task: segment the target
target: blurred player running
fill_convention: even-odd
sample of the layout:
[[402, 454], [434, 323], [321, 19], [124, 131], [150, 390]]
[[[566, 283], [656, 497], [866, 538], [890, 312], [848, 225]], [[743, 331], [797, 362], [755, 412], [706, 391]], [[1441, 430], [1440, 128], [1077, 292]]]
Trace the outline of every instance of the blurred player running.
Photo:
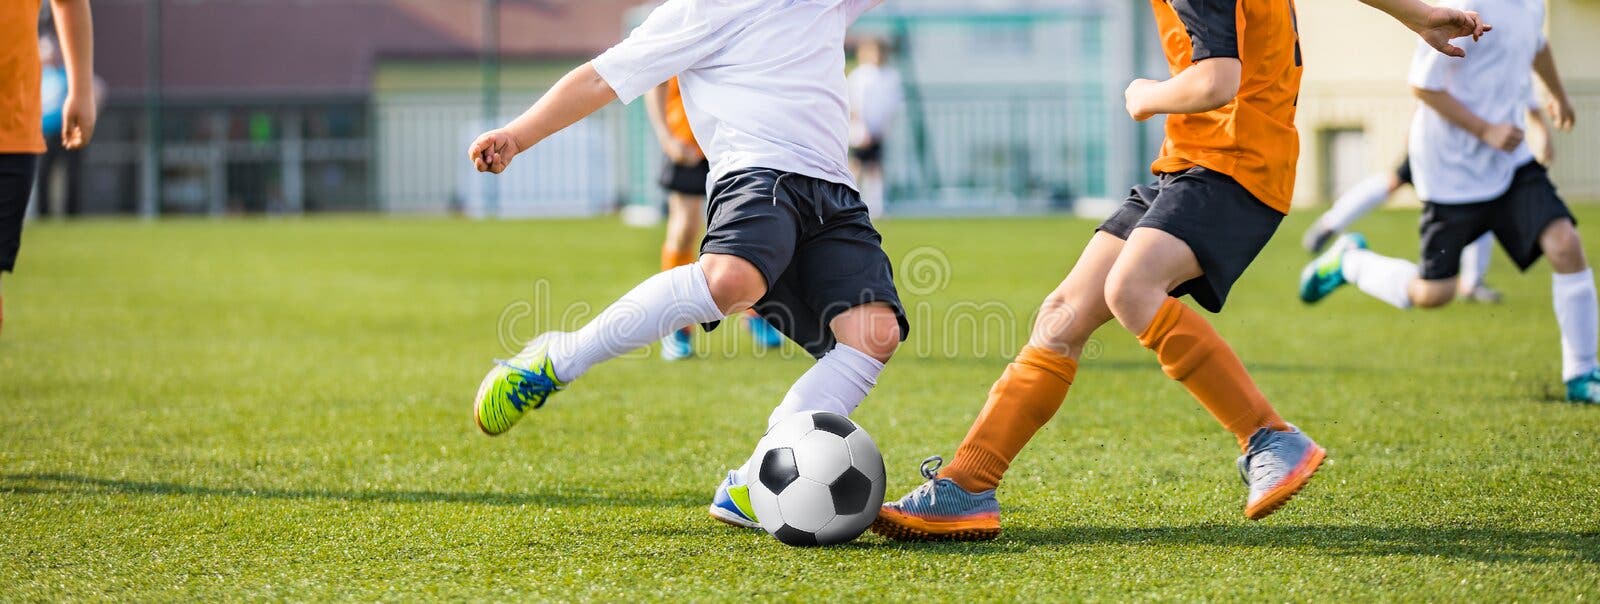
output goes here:
[[[990, 539], [1000, 534], [1000, 509], [994, 491], [1018, 452], [1059, 408], [1075, 378], [1082, 348], [1096, 329], [1114, 319], [1154, 352], [1167, 376], [1181, 383], [1235, 437], [1243, 453], [1236, 465], [1248, 489], [1244, 515], [1256, 520], [1274, 512], [1304, 486], [1325, 458], [1325, 450], [1280, 417], [1254, 383], [1243, 364], [1207, 320], [1174, 297], [1188, 295], [1210, 312], [1220, 311], [1231, 287], [1275, 232], [1290, 204], [1298, 145], [1294, 116], [1302, 69], [1293, 3], [1279, 0], [1196, 1], [1151, 0], [1172, 77], [1165, 81], [1135, 80], [1125, 92], [1127, 112], [1138, 121], [1167, 113], [1167, 138], [1152, 170], [1159, 178], [1152, 185], [1135, 187], [1124, 205], [1099, 227], [1076, 265], [1043, 304], [1030, 341], [991, 389], [989, 398], [949, 466], [940, 470], [936, 456], [923, 463], [927, 482], [898, 501], [885, 504], [872, 530], [895, 540]], [[1472, 15], [1397, 2], [1387, 8], [1444, 46], [1450, 34], [1474, 34], [1479, 27]]]
[[[661, 270], [665, 271], [696, 262], [698, 255], [698, 244], [704, 222], [704, 202], [710, 166], [693, 134], [683, 102], [679, 80], [675, 77], [646, 93], [646, 106], [652, 127], [667, 158], [659, 183], [668, 193], [667, 234], [661, 253]], [[686, 327], [672, 333], [662, 340], [661, 357], [670, 361], [685, 359], [693, 355], [692, 328]], [[782, 345], [783, 335], [754, 313], [747, 313], [745, 321], [758, 346], [770, 348]]]
[[[480, 135], [468, 152], [478, 171], [501, 173], [515, 155], [619, 98], [628, 102], [678, 74], [689, 120], [712, 166], [708, 232], [698, 261], [648, 278], [574, 333], [544, 333], [513, 359], [496, 363], [481, 383], [473, 411], [479, 428], [490, 436], [502, 433], [596, 365], [695, 324], [709, 324], [752, 307], [819, 360], [793, 386], [769, 418], [769, 425], [798, 411], [823, 410], [848, 415], [863, 401], [908, 329], [892, 278], [890, 263], [849, 173], [846, 154], [848, 123], [843, 42], [847, 26], [882, 0], [817, 0], [806, 2], [770, 2], [766, 0], [669, 0], [656, 9], [626, 40], [566, 76], [530, 109], [505, 127]], [[731, 470], [715, 492], [709, 512], [718, 520], [745, 527], [757, 526], [747, 496], [746, 471]]]
[[[37, 34], [41, 0], [3, 0], [0, 4], [0, 81], [7, 83], [0, 91], [0, 277], [14, 270], [19, 251], [26, 208], [33, 188], [37, 156], [47, 150], [42, 129], [41, 59]], [[69, 149], [80, 149], [92, 138], [96, 121], [93, 75], [93, 35], [89, 0], [50, 0], [66, 68], [68, 92], [62, 110], [61, 134], [63, 145]], [[0, 307], [0, 325], [3, 325], [3, 307]]]
[[[1320, 254], [1334, 238], [1348, 229], [1360, 218], [1383, 205], [1401, 188], [1413, 184], [1409, 155], [1393, 173], [1374, 175], [1357, 183], [1340, 196], [1331, 207], [1314, 221], [1302, 238], [1302, 245], [1313, 254]], [[1500, 293], [1484, 283], [1492, 252], [1492, 236], [1487, 233], [1463, 249], [1458, 298], [1466, 301], [1498, 304], [1502, 298]], [[1547, 167], [1554, 159], [1554, 149], [1551, 136], [1553, 129], [1535, 97], [1529, 99], [1530, 130], [1538, 131], [1537, 137], [1544, 142], [1536, 158]]]
[[1415, 186], [1424, 202], [1421, 265], [1369, 252], [1360, 234], [1345, 234], [1301, 273], [1301, 299], [1314, 304], [1346, 283], [1401, 309], [1441, 307], [1456, 298], [1461, 249], [1484, 234], [1492, 233], [1519, 268], [1527, 271], [1541, 256], [1548, 256], [1553, 269], [1552, 292], [1561, 338], [1563, 378], [1568, 401], [1600, 404], [1600, 363], [1596, 360], [1600, 323], [1593, 273], [1588, 266], [1572, 214], [1524, 141], [1525, 102], [1531, 93], [1530, 67], [1552, 95], [1550, 115], [1556, 129], [1570, 130], [1575, 118], [1543, 31], [1545, 15], [1544, 0], [1455, 0], [1448, 4], [1481, 12], [1496, 28], [1496, 33], [1470, 46], [1472, 53], [1463, 60], [1444, 60], [1420, 47], [1413, 61], [1410, 82], [1422, 103], [1413, 120], [1410, 143]]

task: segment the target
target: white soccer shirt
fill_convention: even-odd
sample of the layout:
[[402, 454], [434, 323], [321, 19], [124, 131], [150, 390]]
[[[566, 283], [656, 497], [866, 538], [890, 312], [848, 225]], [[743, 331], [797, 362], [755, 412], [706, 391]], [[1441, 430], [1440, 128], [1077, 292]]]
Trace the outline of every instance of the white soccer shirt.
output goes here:
[[[1530, 73], [1534, 57], [1547, 44], [1543, 32], [1545, 9], [1544, 0], [1448, 0], [1444, 5], [1477, 12], [1495, 29], [1476, 43], [1467, 38], [1454, 41], [1468, 52], [1466, 58], [1451, 58], [1439, 53], [1420, 41], [1411, 66], [1410, 85], [1417, 88], [1447, 92], [1479, 117], [1491, 123], [1513, 123], [1525, 129], [1529, 99], [1533, 97]], [[1534, 159], [1526, 143], [1509, 153], [1489, 146], [1470, 133], [1455, 126], [1431, 108], [1421, 104], [1414, 117], [1409, 142], [1415, 187], [1422, 200], [1438, 203], [1469, 203], [1493, 200], [1509, 189], [1516, 169]]]
[[748, 168], [769, 168], [855, 187], [847, 162], [849, 118], [846, 90], [844, 43], [845, 31], [858, 17], [883, 0], [669, 0], [653, 11], [625, 40], [592, 61], [598, 73], [626, 104], [673, 76], [678, 75], [690, 125], [712, 165], [710, 183], [733, 171]]
[[862, 64], [849, 74], [848, 81], [851, 105], [867, 134], [876, 139], [883, 137], [900, 110], [903, 100], [902, 84], [899, 72], [892, 67]]

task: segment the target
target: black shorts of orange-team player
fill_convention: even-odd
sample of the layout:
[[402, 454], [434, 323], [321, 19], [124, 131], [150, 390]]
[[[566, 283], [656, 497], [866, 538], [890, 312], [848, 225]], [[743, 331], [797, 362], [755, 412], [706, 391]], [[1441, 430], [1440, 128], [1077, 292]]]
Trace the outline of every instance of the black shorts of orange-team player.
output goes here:
[[1233, 285], [1273, 236], [1290, 206], [1300, 143], [1293, 123], [1302, 70], [1293, 0], [1150, 0], [1171, 74], [1175, 75], [1198, 61], [1233, 57], [1242, 63], [1240, 93], [1224, 107], [1204, 113], [1169, 116], [1161, 155], [1151, 166], [1157, 182], [1134, 187], [1125, 203], [1097, 229], [1125, 240], [1137, 228], [1157, 228], [1185, 242], [1195, 255], [1204, 274], [1177, 287], [1172, 295], [1188, 295], [1210, 312], [1220, 312]]

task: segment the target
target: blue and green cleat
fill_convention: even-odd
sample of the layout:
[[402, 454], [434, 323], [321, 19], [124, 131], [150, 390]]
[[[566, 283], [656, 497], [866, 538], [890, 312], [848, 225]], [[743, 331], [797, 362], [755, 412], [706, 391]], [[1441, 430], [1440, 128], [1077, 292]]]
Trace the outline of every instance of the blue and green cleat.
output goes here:
[[1302, 301], [1309, 304], [1316, 303], [1347, 283], [1343, 273], [1343, 262], [1345, 254], [1351, 250], [1367, 248], [1366, 238], [1359, 233], [1350, 233], [1339, 236], [1329, 248], [1304, 268], [1300, 277], [1299, 296]]
[[528, 410], [541, 408], [551, 395], [567, 386], [558, 379], [547, 353], [550, 339], [547, 334], [537, 338], [522, 352], [508, 360], [497, 360], [495, 365], [484, 378], [477, 393], [474, 408], [475, 421], [480, 430], [491, 437], [507, 432]]
[[1600, 369], [1596, 369], [1565, 382], [1567, 401], [1572, 402], [1591, 404], [1600, 404]]
[[902, 541], [971, 541], [992, 540], [1000, 535], [1000, 508], [993, 489], [977, 493], [967, 491], [950, 479], [936, 476], [943, 459], [933, 455], [922, 463], [921, 472], [926, 482], [898, 501], [884, 503], [871, 528], [873, 532], [888, 539]]
[[739, 479], [737, 470], [731, 472], [718, 487], [708, 511], [714, 519], [736, 527], [755, 529], [760, 528], [749, 497], [749, 486]]

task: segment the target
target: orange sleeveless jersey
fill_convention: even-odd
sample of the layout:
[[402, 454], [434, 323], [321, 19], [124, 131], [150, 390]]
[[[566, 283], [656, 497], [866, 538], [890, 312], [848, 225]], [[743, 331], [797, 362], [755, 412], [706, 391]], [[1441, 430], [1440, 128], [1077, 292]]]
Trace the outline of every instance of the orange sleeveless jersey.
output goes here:
[[40, 10], [40, 0], [0, 0], [0, 153], [43, 153], [45, 149], [42, 127], [40, 78], [41, 66], [38, 51], [38, 22]]
[[699, 146], [690, 126], [682, 99], [682, 95], [678, 78], [675, 77], [668, 81], [666, 104], [663, 117], [669, 130], [673, 136], [683, 142]]
[[1169, 116], [1161, 156], [1151, 165], [1154, 173], [1169, 173], [1200, 166], [1229, 175], [1265, 204], [1286, 215], [1291, 205], [1300, 140], [1294, 124], [1297, 100], [1303, 69], [1293, 0], [1151, 0], [1165, 55], [1174, 76], [1201, 58], [1233, 56], [1242, 62], [1240, 91], [1233, 101], [1218, 109], [1206, 113]]

